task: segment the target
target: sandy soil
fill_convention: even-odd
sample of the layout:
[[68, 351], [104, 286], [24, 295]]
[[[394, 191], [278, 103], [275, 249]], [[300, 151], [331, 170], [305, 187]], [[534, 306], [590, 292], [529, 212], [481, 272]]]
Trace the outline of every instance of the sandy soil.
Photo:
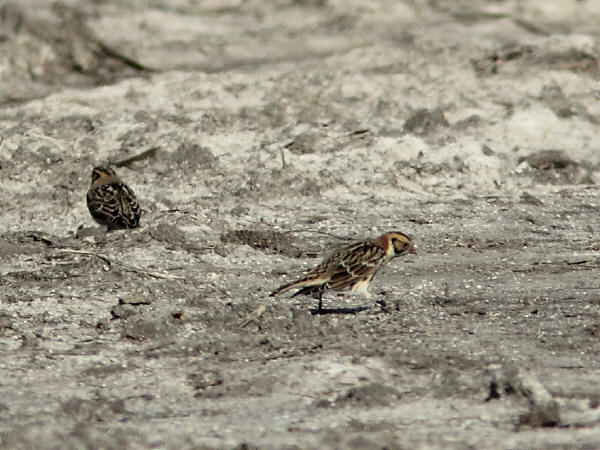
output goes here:
[[[130, 2], [85, 0], [62, 3], [23, 0], [0, 4], [0, 448], [392, 448], [597, 448], [600, 441], [600, 240], [599, 35], [600, 7], [593, 1], [327, 1], [162, 1]], [[399, 229], [414, 237], [419, 255], [394, 260], [371, 284], [372, 298], [326, 295], [327, 314], [313, 315], [316, 300], [267, 296], [270, 291], [315, 265], [333, 246]], [[93, 223], [84, 203], [93, 165], [120, 162], [118, 173], [135, 191], [145, 211], [140, 229], [106, 233]]]

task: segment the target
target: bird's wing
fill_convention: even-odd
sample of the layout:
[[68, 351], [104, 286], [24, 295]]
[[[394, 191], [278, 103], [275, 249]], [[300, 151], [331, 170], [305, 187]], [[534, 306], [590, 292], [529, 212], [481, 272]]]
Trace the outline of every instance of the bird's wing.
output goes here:
[[119, 208], [118, 195], [114, 185], [102, 185], [89, 190], [87, 196], [87, 203], [91, 213], [98, 216], [104, 220], [111, 222], [117, 219], [120, 213]]
[[327, 284], [327, 289], [342, 290], [350, 288], [357, 282], [371, 279], [381, 265], [385, 258], [385, 252], [382, 247], [372, 243], [368, 242], [356, 246], [350, 249], [337, 260], [332, 260], [330, 267], [330, 278]]
[[141, 208], [132, 190], [126, 185], [122, 184], [120, 195], [118, 199], [120, 203], [120, 210], [123, 221], [128, 227], [133, 228], [138, 225], [141, 214]]
[[132, 227], [136, 227], [141, 213], [141, 209], [131, 189], [121, 182], [109, 184], [101, 185], [89, 191], [87, 195], [87, 203], [91, 213], [95, 216], [108, 223]]

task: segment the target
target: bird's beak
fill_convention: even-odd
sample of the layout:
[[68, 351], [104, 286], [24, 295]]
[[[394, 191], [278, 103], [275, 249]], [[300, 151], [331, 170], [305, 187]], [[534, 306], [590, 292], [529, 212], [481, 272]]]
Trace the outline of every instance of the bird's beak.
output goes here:
[[412, 246], [409, 250], [410, 255], [411, 254], [415, 254], [416, 255], [417, 253], [415, 248], [413, 247]]

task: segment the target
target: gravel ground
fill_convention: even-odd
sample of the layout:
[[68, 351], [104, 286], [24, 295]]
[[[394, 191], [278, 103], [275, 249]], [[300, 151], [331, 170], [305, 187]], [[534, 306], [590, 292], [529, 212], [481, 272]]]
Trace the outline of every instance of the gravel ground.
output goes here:
[[[232, 448], [480, 449], [597, 448], [600, 441], [600, 237], [599, 38], [600, 7], [593, 1], [332, 1], [148, 1], [88, 0], [59, 3], [23, 0], [0, 3], [0, 349], [0, 448]], [[315, 266], [333, 247], [398, 229], [412, 236], [419, 254], [396, 259], [380, 272], [370, 287], [372, 298], [328, 293], [323, 300], [327, 314], [315, 315], [316, 301], [306, 297], [268, 297], [272, 290]], [[93, 222], [84, 202], [93, 166], [110, 162], [136, 193], [144, 211], [140, 229], [106, 232]]]

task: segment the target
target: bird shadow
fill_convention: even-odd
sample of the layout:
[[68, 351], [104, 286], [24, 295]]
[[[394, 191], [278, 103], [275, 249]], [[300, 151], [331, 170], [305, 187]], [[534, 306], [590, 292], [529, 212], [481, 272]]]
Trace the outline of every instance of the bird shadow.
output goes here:
[[324, 308], [320, 309], [316, 308], [311, 310], [310, 311], [312, 315], [339, 314], [355, 314], [366, 310], [371, 308], [368, 306], [358, 306], [356, 307], [329, 308]]

